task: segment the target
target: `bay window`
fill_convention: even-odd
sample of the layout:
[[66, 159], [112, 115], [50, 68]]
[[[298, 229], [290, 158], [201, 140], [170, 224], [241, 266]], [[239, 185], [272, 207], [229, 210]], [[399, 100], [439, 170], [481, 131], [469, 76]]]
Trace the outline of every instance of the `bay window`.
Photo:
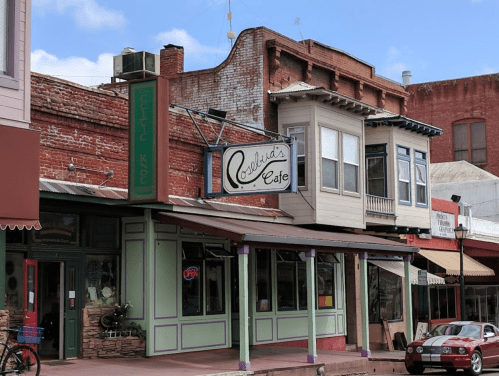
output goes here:
[[359, 137], [343, 133], [343, 162], [344, 190], [350, 192], [359, 192]]
[[325, 127], [321, 127], [321, 153], [322, 159], [321, 163], [322, 183], [322, 187], [327, 188], [338, 189], [338, 131], [333, 130]]
[[410, 152], [409, 148], [401, 146], [397, 146], [398, 166], [398, 188], [399, 198], [398, 196], [399, 203], [411, 205], [411, 193], [410, 162]]
[[291, 127], [287, 128], [287, 132], [288, 136], [295, 138], [297, 145], [297, 166], [298, 174], [297, 183], [298, 187], [306, 187], [306, 156], [305, 133], [305, 126], [298, 126], [296, 127]]
[[416, 206], [422, 206], [427, 207], [428, 203], [427, 194], [427, 154], [424, 152], [416, 151], [414, 152], [415, 158], [416, 190]]

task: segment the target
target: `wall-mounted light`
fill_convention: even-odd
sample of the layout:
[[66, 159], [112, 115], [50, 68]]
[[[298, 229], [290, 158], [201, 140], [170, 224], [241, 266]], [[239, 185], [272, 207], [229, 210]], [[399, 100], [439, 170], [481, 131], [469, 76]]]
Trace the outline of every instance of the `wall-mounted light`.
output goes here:
[[105, 171], [98, 170], [80, 167], [75, 166], [73, 163], [69, 163], [68, 168], [69, 171], [73, 171], [80, 170], [97, 173], [105, 174], [108, 178], [101, 183], [100, 184], [101, 186], [114, 177], [114, 172], [113, 170]]
[[461, 196], [456, 195], [452, 195], [451, 198], [452, 201], [456, 203], [460, 203], [459, 202], [461, 198]]

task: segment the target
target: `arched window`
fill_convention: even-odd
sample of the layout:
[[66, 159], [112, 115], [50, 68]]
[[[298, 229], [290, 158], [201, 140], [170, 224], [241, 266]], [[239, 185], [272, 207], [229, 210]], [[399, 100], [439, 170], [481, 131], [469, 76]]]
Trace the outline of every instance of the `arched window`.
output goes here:
[[487, 162], [486, 147], [486, 134], [485, 121], [482, 119], [466, 119], [453, 124], [453, 135], [454, 157], [454, 161], [464, 160], [474, 164]]

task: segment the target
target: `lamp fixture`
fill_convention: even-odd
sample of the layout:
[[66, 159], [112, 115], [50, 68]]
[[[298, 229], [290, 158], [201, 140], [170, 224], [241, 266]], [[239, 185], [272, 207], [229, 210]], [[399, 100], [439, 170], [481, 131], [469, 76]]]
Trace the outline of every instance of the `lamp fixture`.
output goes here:
[[468, 229], [461, 224], [459, 224], [459, 226], [454, 229], [456, 239], [462, 240], [462, 239], [466, 238], [468, 230]]
[[455, 195], [454, 194], [451, 196], [451, 200], [456, 203], [460, 203], [459, 202], [461, 198], [461, 196]]
[[114, 172], [113, 170], [105, 171], [98, 170], [75, 166], [73, 163], [69, 163], [68, 168], [69, 171], [73, 171], [80, 170], [97, 173], [101, 173], [106, 175], [107, 179], [103, 181], [100, 185], [101, 186], [114, 177]]

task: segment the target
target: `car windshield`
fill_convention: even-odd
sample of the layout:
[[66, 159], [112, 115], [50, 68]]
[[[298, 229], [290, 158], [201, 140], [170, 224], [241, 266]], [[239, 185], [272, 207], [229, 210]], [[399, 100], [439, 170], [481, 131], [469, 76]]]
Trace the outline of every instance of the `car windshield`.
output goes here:
[[481, 335], [481, 325], [463, 325], [447, 324], [443, 324], [445, 325], [440, 325], [436, 327], [429, 333], [429, 337], [432, 337], [446, 335], [452, 335], [468, 337], [480, 339]]

